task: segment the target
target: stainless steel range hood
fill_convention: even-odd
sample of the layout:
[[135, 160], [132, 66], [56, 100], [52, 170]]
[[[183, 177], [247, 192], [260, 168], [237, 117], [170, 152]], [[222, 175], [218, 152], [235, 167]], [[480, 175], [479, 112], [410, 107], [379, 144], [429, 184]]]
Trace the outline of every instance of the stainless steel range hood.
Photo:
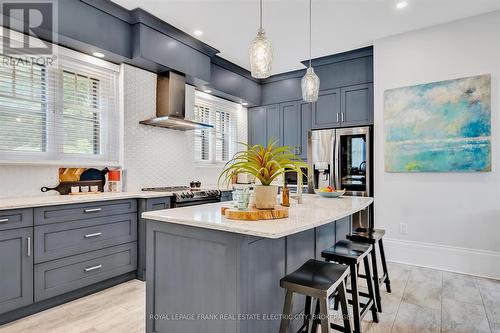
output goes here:
[[184, 131], [188, 130], [212, 128], [212, 125], [196, 122], [191, 120], [185, 119], [185, 78], [181, 75], [173, 72], [169, 72], [168, 75], [158, 75], [157, 80], [157, 90], [156, 113], [156, 117], [146, 120], [140, 122], [141, 124], [159, 127], [169, 128]]

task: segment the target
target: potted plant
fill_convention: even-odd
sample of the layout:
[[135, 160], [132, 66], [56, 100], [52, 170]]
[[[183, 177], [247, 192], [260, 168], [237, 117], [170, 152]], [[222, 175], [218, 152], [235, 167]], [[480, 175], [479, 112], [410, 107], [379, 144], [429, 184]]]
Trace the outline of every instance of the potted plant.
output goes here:
[[278, 186], [272, 184], [279, 176], [283, 176], [289, 172], [297, 172], [302, 174], [301, 168], [308, 166], [298, 156], [293, 153], [293, 148], [288, 146], [277, 146], [277, 140], [270, 139], [267, 146], [242, 144], [247, 148], [236, 153], [231, 160], [227, 162], [219, 178], [219, 184], [222, 180], [228, 184], [231, 180], [232, 175], [242, 173], [248, 173], [252, 175], [260, 181], [260, 185], [255, 185], [254, 189], [255, 195], [255, 206], [259, 209], [273, 209], [276, 204], [276, 199], [278, 190]]

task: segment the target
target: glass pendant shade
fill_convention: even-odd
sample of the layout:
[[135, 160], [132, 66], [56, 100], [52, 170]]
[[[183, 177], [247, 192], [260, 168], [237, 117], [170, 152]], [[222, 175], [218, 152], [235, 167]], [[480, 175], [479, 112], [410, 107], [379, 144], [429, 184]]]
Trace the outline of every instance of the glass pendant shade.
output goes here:
[[320, 83], [320, 79], [315, 73], [313, 68], [309, 67], [306, 72], [302, 79], [301, 84], [303, 100], [307, 102], [316, 102], [318, 99]]
[[271, 72], [272, 64], [272, 45], [270, 41], [266, 38], [264, 30], [261, 28], [259, 28], [256, 38], [252, 41], [249, 47], [250, 64], [251, 72], [252, 77], [261, 79], [269, 77]]

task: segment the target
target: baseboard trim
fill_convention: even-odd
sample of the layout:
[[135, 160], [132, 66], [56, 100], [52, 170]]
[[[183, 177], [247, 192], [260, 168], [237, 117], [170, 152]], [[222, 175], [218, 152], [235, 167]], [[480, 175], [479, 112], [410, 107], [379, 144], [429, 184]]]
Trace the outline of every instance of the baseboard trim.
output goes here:
[[437, 244], [395, 239], [388, 238], [384, 238], [384, 245], [386, 249], [387, 260], [394, 262], [425, 267], [464, 274], [500, 280], [500, 252], [489, 251], [485, 250], [464, 248]]

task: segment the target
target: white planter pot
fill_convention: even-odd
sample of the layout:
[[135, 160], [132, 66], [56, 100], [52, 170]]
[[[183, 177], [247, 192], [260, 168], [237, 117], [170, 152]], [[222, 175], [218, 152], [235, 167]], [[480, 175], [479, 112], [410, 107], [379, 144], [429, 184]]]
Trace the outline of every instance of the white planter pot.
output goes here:
[[271, 186], [258, 185], [254, 185], [255, 199], [255, 205], [257, 209], [274, 209], [277, 203], [278, 186], [270, 185]]

